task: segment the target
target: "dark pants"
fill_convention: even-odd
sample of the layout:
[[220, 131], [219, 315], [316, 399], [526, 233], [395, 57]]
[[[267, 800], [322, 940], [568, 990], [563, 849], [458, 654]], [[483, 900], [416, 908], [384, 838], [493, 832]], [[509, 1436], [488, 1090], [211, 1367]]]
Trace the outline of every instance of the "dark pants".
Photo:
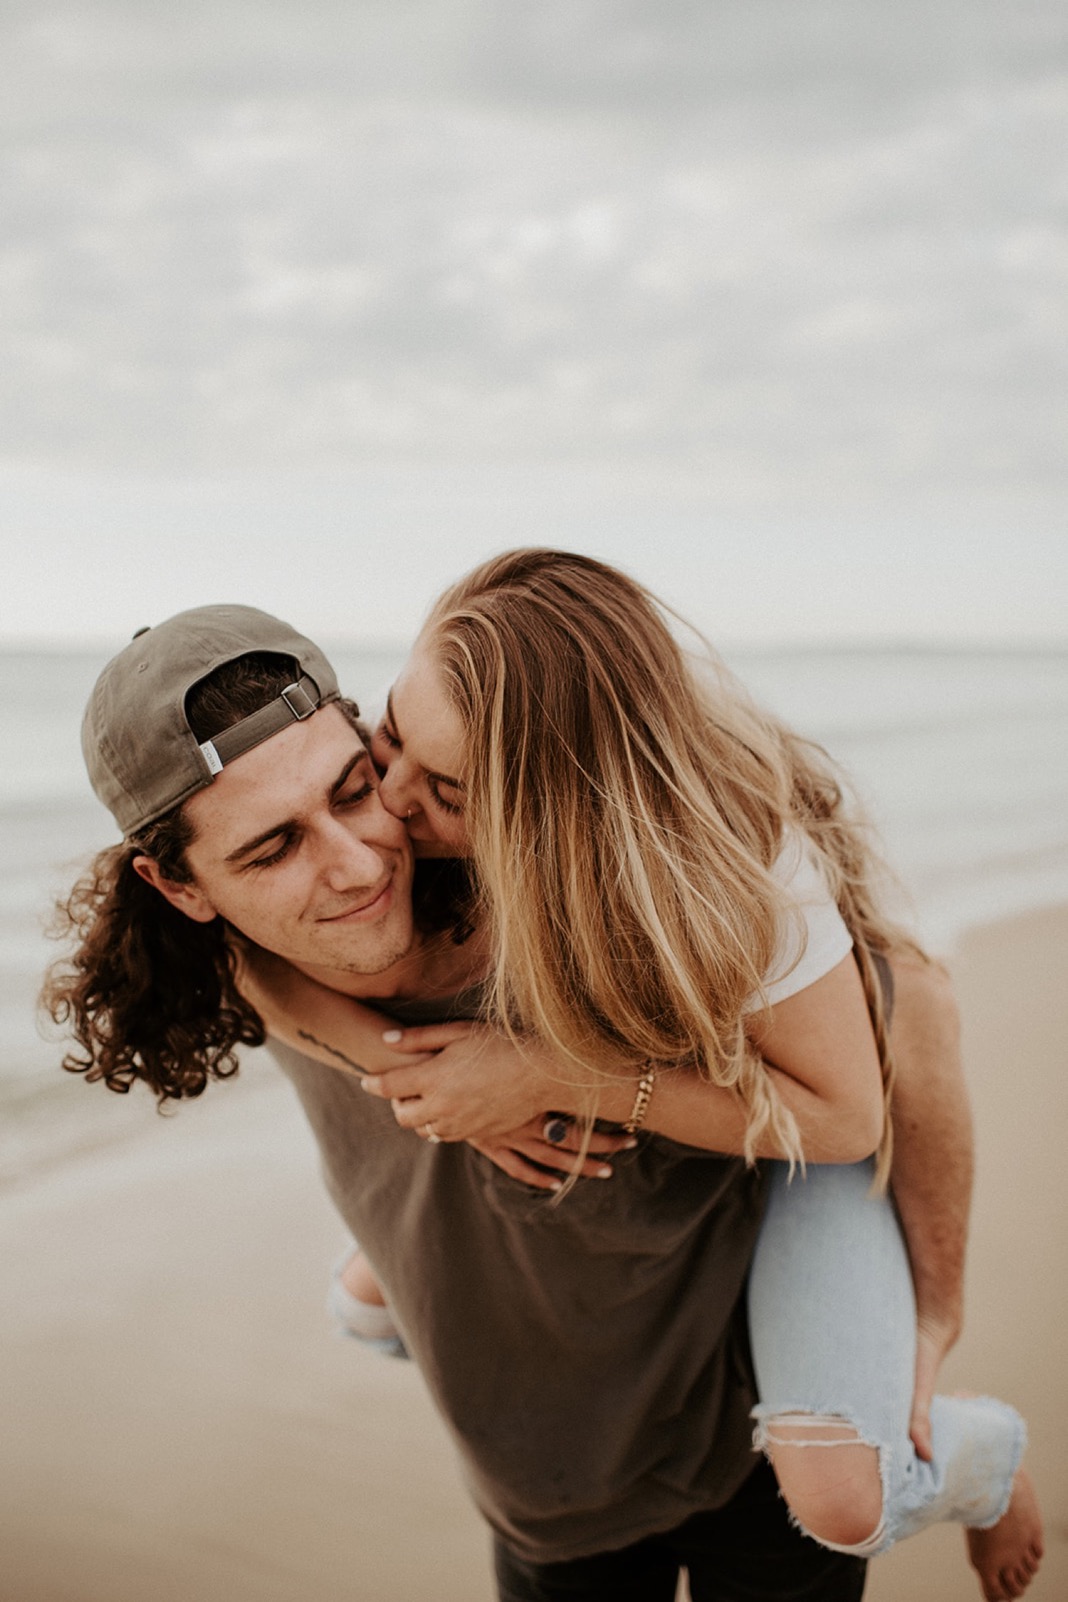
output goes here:
[[865, 1561], [829, 1551], [792, 1528], [772, 1470], [762, 1459], [739, 1491], [723, 1509], [695, 1515], [676, 1528], [619, 1550], [567, 1562], [539, 1564], [520, 1559], [498, 1538], [494, 1547], [500, 1602], [674, 1602], [680, 1569], [687, 1571], [692, 1602], [860, 1602], [866, 1578]]

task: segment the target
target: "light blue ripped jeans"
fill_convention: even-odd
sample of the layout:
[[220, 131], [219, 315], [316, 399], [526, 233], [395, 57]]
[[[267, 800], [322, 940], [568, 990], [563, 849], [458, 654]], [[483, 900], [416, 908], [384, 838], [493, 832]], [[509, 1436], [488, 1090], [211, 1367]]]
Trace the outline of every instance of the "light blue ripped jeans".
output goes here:
[[776, 1441], [775, 1421], [804, 1424], [809, 1445], [820, 1446], [820, 1425], [849, 1423], [864, 1443], [878, 1448], [883, 1492], [883, 1518], [870, 1538], [853, 1547], [834, 1547], [867, 1558], [935, 1522], [948, 1521], [987, 1528], [1003, 1516], [1026, 1441], [1025, 1423], [1014, 1409], [992, 1398], [935, 1397], [931, 1412], [933, 1459], [929, 1464], [917, 1457], [908, 1433], [913, 1388], [916, 1339], [915, 1301], [907, 1254], [897, 1216], [888, 1197], [871, 1197], [872, 1161], [850, 1166], [814, 1166], [787, 1183], [787, 1164], [774, 1163], [768, 1205], [748, 1285], [750, 1330], [760, 1404], [754, 1409], [756, 1447], [765, 1450]]

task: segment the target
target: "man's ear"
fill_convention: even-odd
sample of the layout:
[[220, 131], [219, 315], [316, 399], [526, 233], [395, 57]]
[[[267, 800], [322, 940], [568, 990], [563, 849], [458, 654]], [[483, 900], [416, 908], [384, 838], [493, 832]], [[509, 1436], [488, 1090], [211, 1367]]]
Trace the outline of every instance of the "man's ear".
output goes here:
[[217, 911], [197, 885], [177, 882], [165, 877], [154, 859], [144, 854], [133, 857], [132, 866], [139, 877], [155, 889], [176, 909], [194, 921], [206, 923], [212, 921], [217, 915]]

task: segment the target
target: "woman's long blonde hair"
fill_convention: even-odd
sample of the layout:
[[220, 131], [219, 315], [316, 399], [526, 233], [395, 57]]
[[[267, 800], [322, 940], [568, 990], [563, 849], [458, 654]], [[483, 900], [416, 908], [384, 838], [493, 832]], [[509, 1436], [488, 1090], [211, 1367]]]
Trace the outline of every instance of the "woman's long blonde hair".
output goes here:
[[[735, 1089], [748, 1110], [747, 1156], [766, 1129], [787, 1156], [802, 1158], [797, 1129], [745, 1034], [745, 1007], [761, 989], [778, 947], [786, 900], [770, 871], [790, 829], [802, 829], [820, 855], [856, 948], [889, 1095], [892, 1072], [882, 995], [871, 953], [917, 946], [880, 911], [874, 883], [880, 870], [863, 822], [844, 811], [841, 786], [829, 758], [755, 705], [709, 649], [701, 672], [676, 641], [654, 596], [619, 571], [586, 556], [546, 549], [522, 549], [486, 562], [440, 596], [421, 637], [440, 667], [467, 735], [466, 816], [483, 918], [498, 958], [491, 993], [491, 1015], [511, 1030], [535, 1033], [576, 1065], [576, 1076], [635, 1074], [639, 1064], [692, 1065], [712, 1082]], [[890, 1159], [888, 1119], [878, 1167], [885, 1175]]]

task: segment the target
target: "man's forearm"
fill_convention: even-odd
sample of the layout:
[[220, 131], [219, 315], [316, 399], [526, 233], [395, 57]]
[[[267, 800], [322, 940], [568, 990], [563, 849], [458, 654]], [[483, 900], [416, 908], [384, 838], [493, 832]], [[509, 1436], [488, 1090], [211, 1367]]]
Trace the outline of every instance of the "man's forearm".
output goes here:
[[893, 1094], [894, 1145], [891, 1184], [908, 1246], [921, 1325], [941, 1325], [947, 1347], [957, 1337], [963, 1314], [964, 1267], [973, 1176], [973, 1136], [971, 1112], [961, 1057], [959, 1019], [949, 980], [940, 968], [905, 960], [893, 962], [895, 997], [891, 1036], [898, 1070]]

